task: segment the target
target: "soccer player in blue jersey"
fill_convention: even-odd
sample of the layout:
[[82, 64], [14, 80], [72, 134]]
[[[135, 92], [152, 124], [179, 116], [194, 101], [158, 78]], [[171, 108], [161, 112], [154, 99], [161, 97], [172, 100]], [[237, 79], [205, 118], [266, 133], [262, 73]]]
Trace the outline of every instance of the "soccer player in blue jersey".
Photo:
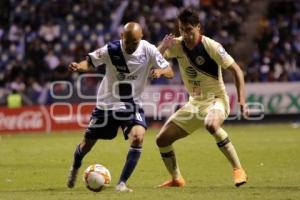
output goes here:
[[90, 68], [94, 68], [106, 63], [106, 73], [98, 89], [96, 107], [92, 113], [89, 126], [86, 130], [85, 135], [82, 141], [76, 148], [73, 161], [68, 178], [67, 185], [70, 189], [74, 187], [78, 171], [84, 157], [92, 148], [98, 139], [104, 139], [111, 140], [117, 135], [118, 127], [122, 128], [125, 139], [129, 138], [130, 146], [126, 160], [120, 178], [115, 189], [120, 192], [130, 192], [133, 190], [127, 187], [126, 182], [134, 170], [137, 164], [141, 154], [144, 134], [147, 127], [145, 121], [144, 112], [141, 106], [141, 94], [144, 89], [152, 67], [155, 67], [155, 73], [152, 73], [153, 78], [158, 78], [161, 76], [168, 78], [173, 78], [173, 73], [172, 69], [155, 46], [142, 39], [143, 34], [140, 25], [131, 21], [125, 25], [121, 36], [121, 40], [114, 41], [95, 51], [88, 54], [87, 59], [78, 63], [74, 62], [69, 65], [69, 69], [73, 71], [89, 71]]
[[241, 164], [236, 151], [226, 131], [221, 127], [224, 121], [229, 116], [229, 102], [222, 77], [222, 69], [230, 70], [235, 78], [238, 98], [241, 110], [244, 116], [248, 116], [245, 107], [245, 102], [244, 79], [243, 72], [234, 60], [224, 49], [221, 44], [201, 34], [201, 29], [198, 14], [191, 10], [185, 9], [179, 14], [178, 21], [180, 34], [181, 36], [177, 38], [171, 35], [166, 36], [159, 48], [166, 58], [175, 58], [178, 60], [181, 76], [185, 86], [190, 96], [188, 103], [186, 104], [170, 117], [161, 130], [157, 137], [156, 141], [165, 165], [172, 178], [159, 186], [163, 187], [179, 186], [184, 186], [185, 182], [181, 174], [177, 163], [174, 149], [172, 145], [178, 139], [183, 138], [193, 133], [203, 125], [214, 138], [219, 148], [231, 164], [233, 171], [234, 185], [239, 186], [247, 182], [247, 176]]

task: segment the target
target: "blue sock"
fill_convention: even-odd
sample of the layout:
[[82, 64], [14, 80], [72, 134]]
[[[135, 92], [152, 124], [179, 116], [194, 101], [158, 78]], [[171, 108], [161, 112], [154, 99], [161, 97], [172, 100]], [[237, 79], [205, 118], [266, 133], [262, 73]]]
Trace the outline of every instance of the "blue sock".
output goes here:
[[126, 163], [125, 164], [118, 183], [122, 182], [126, 182], [134, 170], [137, 164], [141, 154], [142, 147], [133, 147], [131, 146], [127, 155]]
[[83, 153], [80, 148], [80, 143], [76, 148], [75, 153], [74, 151], [74, 155], [73, 166], [72, 164], [73, 168], [78, 169], [80, 168], [82, 161], [82, 160], [86, 153]]

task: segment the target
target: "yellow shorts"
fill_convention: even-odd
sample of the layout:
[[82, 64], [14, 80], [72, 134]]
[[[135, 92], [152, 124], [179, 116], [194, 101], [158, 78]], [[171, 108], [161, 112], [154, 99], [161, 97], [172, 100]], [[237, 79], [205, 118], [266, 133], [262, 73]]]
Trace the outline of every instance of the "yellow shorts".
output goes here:
[[184, 130], [189, 134], [193, 133], [195, 131], [201, 127], [203, 125], [205, 117], [206, 117], [210, 110], [218, 110], [222, 111], [224, 119], [224, 120], [228, 117], [230, 110], [228, 97], [224, 95], [224, 98], [218, 98], [202, 100], [201, 101], [197, 100], [191, 100], [187, 103], [170, 117], [167, 122], [168, 123], [172, 121], [174, 123]]

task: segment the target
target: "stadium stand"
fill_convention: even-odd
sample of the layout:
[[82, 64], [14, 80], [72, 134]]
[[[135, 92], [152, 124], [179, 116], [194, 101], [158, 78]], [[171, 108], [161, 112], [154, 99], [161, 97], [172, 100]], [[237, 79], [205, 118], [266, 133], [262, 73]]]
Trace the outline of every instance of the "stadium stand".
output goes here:
[[[24, 105], [41, 104], [48, 104], [53, 101], [49, 97], [49, 86], [50, 82], [62, 80], [75, 81], [76, 77], [68, 72], [66, 67], [70, 62], [83, 59], [86, 53], [101, 46], [110, 40], [118, 39], [122, 24], [128, 21], [137, 21], [143, 26], [145, 39], [156, 44], [168, 33], [177, 31], [176, 16], [181, 7], [192, 7], [198, 10], [204, 33], [220, 42], [230, 53], [243, 34], [239, 27], [247, 20], [249, 0], [163, 0], [159, 1], [143, 0], [138, 1], [118, 0], [113, 1], [91, 0], [63, 0], [57, 1], [27, 0], [7, 0], [2, 2], [0, 28], [0, 105], [5, 105], [7, 97], [12, 91], [20, 93], [23, 97], [22, 101]], [[284, 4], [284, 12], [277, 12], [280, 7], [282, 9], [281, 0], [268, 6], [268, 14], [261, 19], [259, 32], [256, 38], [258, 49], [254, 54], [248, 67], [246, 78], [248, 82], [269, 81], [291, 81], [300, 80], [299, 66], [300, 40], [299, 26], [300, 22], [300, 2], [292, 1], [288, 4]], [[154, 81], [149, 80], [149, 84], [181, 84], [179, 75], [169, 81], [162, 79]], [[88, 79], [87, 84], [93, 86], [96, 80]], [[175, 71], [178, 69], [175, 62]]]
[[283, 0], [269, 3], [266, 15], [261, 17], [258, 26], [258, 31], [255, 40], [257, 47], [257, 51], [253, 53], [253, 58], [248, 66], [246, 80], [249, 82], [265, 82], [299, 81], [300, 79], [300, 1], [281, 1]]

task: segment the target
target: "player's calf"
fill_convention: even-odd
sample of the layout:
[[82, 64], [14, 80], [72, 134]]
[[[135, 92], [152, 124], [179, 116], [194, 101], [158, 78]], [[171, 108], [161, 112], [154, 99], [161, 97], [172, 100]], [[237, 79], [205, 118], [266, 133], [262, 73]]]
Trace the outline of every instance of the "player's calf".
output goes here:
[[76, 169], [73, 167], [71, 167], [68, 178], [67, 182], [67, 186], [70, 188], [73, 188], [75, 186], [76, 178], [77, 180], [78, 169]]
[[86, 154], [90, 151], [94, 144], [95, 144], [96, 140], [88, 140], [84, 139], [76, 148], [74, 153], [74, 157], [72, 166], [71, 166], [67, 182], [67, 186], [70, 188], [72, 188], [76, 185], [75, 184], [77, 177], [78, 171], [81, 165], [82, 161], [82, 160]]

